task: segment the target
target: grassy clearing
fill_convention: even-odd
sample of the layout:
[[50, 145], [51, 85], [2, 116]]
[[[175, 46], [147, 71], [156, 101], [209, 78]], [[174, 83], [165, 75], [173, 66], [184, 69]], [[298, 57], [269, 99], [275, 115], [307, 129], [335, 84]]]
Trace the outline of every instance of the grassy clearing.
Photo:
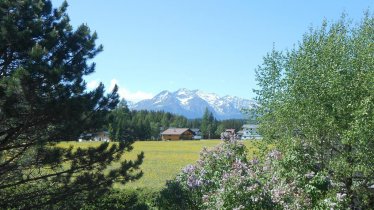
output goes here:
[[[174, 178], [177, 173], [184, 167], [189, 164], [193, 164], [198, 160], [200, 151], [205, 147], [209, 148], [213, 147], [222, 142], [221, 140], [200, 140], [198, 141], [138, 141], [134, 143], [134, 150], [130, 153], [125, 153], [122, 159], [128, 159], [126, 160], [134, 159], [140, 151], [144, 151], [145, 155], [145, 158], [141, 168], [144, 173], [142, 178], [132, 183], [129, 183], [125, 186], [118, 184], [114, 186], [117, 188], [130, 188], [134, 189], [139, 188], [147, 188], [157, 190], [162, 188], [165, 184], [167, 180]], [[57, 146], [68, 147], [70, 146], [86, 148], [90, 146], [98, 146], [100, 142], [62, 142]], [[243, 141], [249, 151], [249, 156], [251, 156], [258, 151], [257, 147], [253, 141]], [[116, 167], [115, 163], [112, 167]]]

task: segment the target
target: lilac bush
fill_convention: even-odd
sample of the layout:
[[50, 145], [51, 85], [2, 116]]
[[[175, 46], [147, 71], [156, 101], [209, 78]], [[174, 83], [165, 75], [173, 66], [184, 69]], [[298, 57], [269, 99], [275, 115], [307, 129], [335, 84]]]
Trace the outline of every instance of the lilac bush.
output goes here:
[[[193, 165], [186, 166], [177, 176], [175, 180], [169, 182], [167, 188], [164, 192], [164, 195], [169, 196], [169, 200], [174, 198], [174, 202], [186, 209], [253, 209], [276, 208], [278, 205], [272, 201], [270, 188], [265, 187], [266, 181], [263, 169], [258, 159], [248, 160], [247, 149], [243, 144], [233, 139], [229, 139], [210, 150], [205, 148], [201, 151], [199, 160]], [[172, 205], [173, 202], [166, 201], [163, 208], [179, 208]], [[182, 198], [174, 195], [177, 193], [187, 195], [184, 201], [179, 200]]]
[[230, 139], [209, 150], [205, 148], [201, 151], [199, 160], [193, 165], [186, 166], [177, 176], [174, 180], [169, 181], [160, 199], [162, 209], [310, 209], [314, 208], [325, 209], [337, 209], [342, 208], [346, 197], [343, 193], [338, 194], [333, 191], [328, 191], [331, 184], [326, 174], [319, 172], [309, 170], [309, 164], [307, 159], [303, 164], [294, 161], [300, 161], [294, 156], [301, 154], [291, 152], [284, 154], [277, 150], [271, 150], [264, 158], [254, 158], [249, 161], [246, 147], [241, 143], [233, 139]]

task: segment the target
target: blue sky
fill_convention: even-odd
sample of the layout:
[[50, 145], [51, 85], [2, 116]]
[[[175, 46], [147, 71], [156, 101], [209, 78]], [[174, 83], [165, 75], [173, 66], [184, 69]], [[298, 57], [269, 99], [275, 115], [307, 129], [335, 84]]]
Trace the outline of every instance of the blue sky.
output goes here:
[[[330, 21], [337, 20], [344, 11], [354, 21], [359, 21], [362, 17], [365, 10], [369, 8], [373, 12], [374, 0], [342, 0], [328, 1], [324, 0], [308, 1], [285, 0], [281, 1], [217, 0], [131, 0], [94, 1], [90, 0], [70, 0], [68, 11], [73, 27], [86, 23], [93, 31], [97, 31], [99, 37], [97, 44], [104, 44], [104, 51], [93, 60], [97, 65], [96, 72], [86, 78], [89, 88], [101, 81], [109, 88], [116, 82], [120, 88], [119, 94], [127, 100], [136, 101], [151, 97], [163, 90], [175, 91], [180, 88], [197, 89], [222, 95], [231, 95], [249, 99], [254, 97], [252, 89], [256, 88], [255, 73], [255, 68], [262, 63], [262, 59], [272, 48], [274, 44], [277, 50], [290, 49], [301, 40], [302, 36], [312, 26], [319, 27], [323, 19]], [[59, 6], [63, 0], [52, 0], [54, 7]]]

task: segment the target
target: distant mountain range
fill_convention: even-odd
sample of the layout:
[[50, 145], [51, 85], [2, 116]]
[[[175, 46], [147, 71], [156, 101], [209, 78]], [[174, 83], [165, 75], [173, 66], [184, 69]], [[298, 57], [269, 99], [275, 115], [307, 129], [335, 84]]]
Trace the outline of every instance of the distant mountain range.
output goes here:
[[199, 118], [203, 116], [206, 107], [212, 112], [215, 117], [220, 120], [229, 119], [241, 119], [245, 118], [241, 110], [254, 107], [257, 105], [255, 101], [240, 98], [233, 96], [228, 96], [220, 97], [216, 94], [212, 93], [208, 93], [198, 90], [189, 90], [184, 88], [176, 91], [175, 92], [163, 91], [158, 94], [151, 99], [142, 100], [136, 103], [129, 103], [129, 108], [135, 110], [149, 110], [164, 111], [182, 115], [190, 119]]

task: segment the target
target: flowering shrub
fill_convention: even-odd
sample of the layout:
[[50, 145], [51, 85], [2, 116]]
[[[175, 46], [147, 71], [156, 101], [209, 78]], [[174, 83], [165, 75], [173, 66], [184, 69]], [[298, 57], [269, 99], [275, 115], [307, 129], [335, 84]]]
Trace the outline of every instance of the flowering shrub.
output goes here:
[[348, 199], [344, 189], [344, 184], [338, 181], [334, 180], [334, 175], [332, 172], [322, 168], [320, 160], [308, 144], [294, 143], [295, 144], [290, 143], [287, 149], [287, 153], [280, 159], [276, 162], [272, 173], [280, 179], [280, 184], [276, 184], [273, 186], [278, 187], [283, 184], [283, 189], [287, 189], [287, 193], [281, 196], [279, 202], [285, 209], [348, 209]]
[[[175, 180], [169, 182], [166, 189], [161, 194], [160, 202], [163, 209], [177, 209], [179, 208], [188, 209], [261, 209], [275, 207], [278, 205], [272, 201], [270, 192], [264, 185], [264, 175], [257, 159], [250, 161], [247, 158], [247, 150], [244, 145], [234, 140], [227, 140], [210, 150], [204, 149], [200, 154], [200, 158], [195, 165], [189, 165], [184, 168]], [[177, 195], [183, 195], [183, 198]]]
[[304, 154], [291, 147], [287, 154], [283, 154], [277, 150], [272, 150], [262, 159], [256, 159], [248, 160], [247, 155], [247, 150], [244, 145], [237, 141], [231, 139], [225, 141], [211, 150], [203, 149], [198, 160], [195, 165], [187, 165], [174, 180], [168, 182], [167, 187], [162, 191], [159, 200], [158, 198], [159, 206], [163, 209], [310, 209], [314, 208], [321, 209], [340, 209], [345, 207], [346, 195], [333, 190], [329, 176], [321, 171], [314, 169], [313, 158], [309, 157], [297, 157]]

